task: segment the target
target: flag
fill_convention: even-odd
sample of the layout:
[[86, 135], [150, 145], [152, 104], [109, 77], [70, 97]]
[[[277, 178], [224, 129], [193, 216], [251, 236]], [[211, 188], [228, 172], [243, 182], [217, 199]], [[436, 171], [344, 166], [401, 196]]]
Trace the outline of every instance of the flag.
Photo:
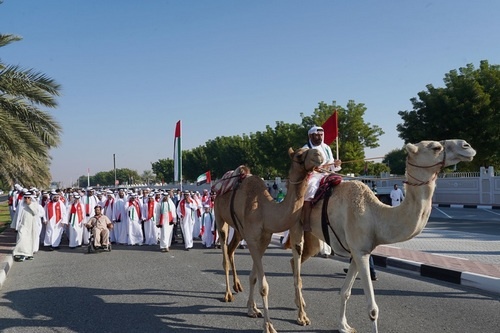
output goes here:
[[179, 184], [182, 180], [182, 171], [181, 140], [181, 121], [179, 120], [176, 124], [174, 139], [174, 182], [179, 182]]
[[328, 145], [329, 145], [335, 141], [338, 137], [338, 120], [337, 111], [335, 111], [323, 124], [322, 126], [324, 130], [324, 143]]
[[199, 176], [198, 176], [196, 184], [197, 184], [197, 186], [207, 183], [210, 184], [211, 182], [211, 175], [210, 171], [207, 171], [207, 172]]

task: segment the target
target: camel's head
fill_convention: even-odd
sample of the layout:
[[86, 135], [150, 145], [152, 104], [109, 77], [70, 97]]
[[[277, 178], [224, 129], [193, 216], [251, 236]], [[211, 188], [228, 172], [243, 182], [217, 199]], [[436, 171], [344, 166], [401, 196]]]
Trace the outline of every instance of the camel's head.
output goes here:
[[293, 162], [297, 163], [304, 166], [305, 171], [309, 172], [322, 165], [323, 161], [323, 157], [317, 149], [301, 148], [295, 151], [291, 148], [289, 148], [289, 155]]
[[439, 170], [441, 168], [456, 164], [462, 161], [471, 161], [477, 152], [464, 140], [456, 139], [451, 140], [435, 141], [422, 141], [416, 144], [407, 144], [406, 149], [408, 153], [408, 163], [411, 165], [426, 168], [431, 168], [435, 167]]

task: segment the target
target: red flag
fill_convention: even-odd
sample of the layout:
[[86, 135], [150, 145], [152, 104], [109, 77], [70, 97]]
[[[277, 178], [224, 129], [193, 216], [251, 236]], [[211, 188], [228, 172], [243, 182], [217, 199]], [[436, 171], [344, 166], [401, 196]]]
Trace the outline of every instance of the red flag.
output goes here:
[[174, 141], [174, 181], [180, 183], [182, 180], [182, 159], [181, 154], [182, 150], [181, 145], [181, 121], [179, 120], [176, 124], [175, 130]]
[[337, 139], [338, 135], [338, 120], [337, 111], [335, 111], [323, 124], [322, 126], [324, 130], [324, 143], [328, 145], [332, 143]]

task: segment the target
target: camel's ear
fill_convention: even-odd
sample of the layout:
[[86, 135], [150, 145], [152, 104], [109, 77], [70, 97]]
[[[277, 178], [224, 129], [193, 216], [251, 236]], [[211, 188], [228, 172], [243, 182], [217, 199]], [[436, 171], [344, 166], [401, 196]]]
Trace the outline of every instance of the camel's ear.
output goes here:
[[418, 151], [418, 147], [416, 145], [409, 143], [408, 143], [405, 148], [406, 148], [407, 152], [409, 153], [416, 154]]
[[293, 151], [292, 147], [289, 147], [288, 153], [291, 159], [292, 157], [293, 159], [294, 149]]

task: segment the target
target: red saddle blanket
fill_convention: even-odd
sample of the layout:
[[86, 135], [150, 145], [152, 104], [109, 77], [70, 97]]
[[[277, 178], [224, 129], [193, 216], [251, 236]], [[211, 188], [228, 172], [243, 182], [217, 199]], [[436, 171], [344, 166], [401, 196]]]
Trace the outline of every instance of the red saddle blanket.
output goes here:
[[234, 170], [227, 171], [222, 178], [213, 184], [211, 188], [211, 191], [216, 193], [216, 197], [234, 189], [238, 182], [251, 175], [249, 168], [243, 165], [242, 165]]
[[330, 190], [334, 188], [334, 187], [342, 182], [342, 178], [340, 175], [334, 174], [329, 174], [325, 176], [320, 180], [320, 184], [317, 191], [316, 192], [314, 197], [311, 201], [312, 205], [314, 205], [319, 201], [324, 198], [325, 194], [330, 192]]

